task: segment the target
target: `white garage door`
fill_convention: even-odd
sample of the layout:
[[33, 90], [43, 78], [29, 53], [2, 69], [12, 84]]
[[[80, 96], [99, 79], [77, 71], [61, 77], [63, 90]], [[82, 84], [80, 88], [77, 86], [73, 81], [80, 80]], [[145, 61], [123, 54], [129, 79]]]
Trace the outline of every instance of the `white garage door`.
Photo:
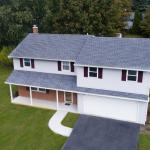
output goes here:
[[121, 120], [130, 121], [136, 122], [137, 121], [138, 103], [130, 101], [121, 100], [119, 99], [109, 98], [94, 96], [88, 96], [84, 95], [82, 98], [83, 102], [83, 111], [85, 114], [89, 114], [98, 116], [110, 118], [117, 119]]

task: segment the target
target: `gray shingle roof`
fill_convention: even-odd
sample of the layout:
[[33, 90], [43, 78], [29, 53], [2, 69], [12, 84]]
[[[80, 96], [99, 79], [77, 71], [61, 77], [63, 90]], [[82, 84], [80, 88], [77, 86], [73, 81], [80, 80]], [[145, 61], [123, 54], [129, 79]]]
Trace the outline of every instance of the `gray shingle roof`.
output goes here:
[[111, 67], [124, 68], [141, 69], [146, 70], [150, 70], [150, 39], [138, 38], [124, 38], [104, 37], [94, 37], [89, 39], [88, 39], [76, 61], [77, 64], [88, 65], [100, 66]]
[[148, 101], [148, 95], [137, 94], [113, 91], [98, 89], [85, 88], [81, 87], [77, 87], [76, 82], [76, 77], [74, 76], [63, 75], [44, 73], [38, 72], [24, 71], [20, 71], [14, 70], [7, 80], [6, 83], [19, 85], [32, 86], [42, 87], [46, 88], [71, 91], [75, 92], [79, 92], [95, 94], [102, 95], [112, 96], [128, 98], [135, 99], [143, 101]]
[[30, 33], [14, 50], [10, 55], [10, 57], [23, 57], [39, 59], [39, 58], [43, 59], [66, 60], [75, 60], [78, 54], [82, 48], [86, 39], [86, 36], [84, 35], [72, 35], [54, 34], [34, 34]]
[[30, 33], [15, 49], [10, 55], [10, 57], [23, 57], [39, 59], [65, 60], [69, 60], [76, 61], [77, 64], [85, 65], [89, 65], [109, 67], [137, 69], [146, 70], [150, 70], [150, 39], [138, 38], [126, 38], [104, 37], [98, 37], [82, 35], [57, 34], [34, 34]]

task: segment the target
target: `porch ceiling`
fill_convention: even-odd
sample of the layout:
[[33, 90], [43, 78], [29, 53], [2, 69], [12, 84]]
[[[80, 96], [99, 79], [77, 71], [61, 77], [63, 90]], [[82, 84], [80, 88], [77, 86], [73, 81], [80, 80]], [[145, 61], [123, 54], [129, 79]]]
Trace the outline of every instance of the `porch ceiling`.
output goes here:
[[84, 93], [95, 94], [99, 95], [110, 96], [126, 98], [133, 99], [133, 100], [148, 101], [148, 95], [139, 94], [129, 93], [114, 91], [105, 90], [99, 89], [93, 89], [89, 88], [77, 87], [76, 81], [76, 77], [75, 76], [63, 75], [53, 74], [37, 72], [26, 71], [22, 71], [14, 70], [9, 77], [5, 83], [10, 84], [18, 85], [27, 86], [41, 87], [49, 89], [55, 89], [65, 91], [69, 91], [79, 93]]

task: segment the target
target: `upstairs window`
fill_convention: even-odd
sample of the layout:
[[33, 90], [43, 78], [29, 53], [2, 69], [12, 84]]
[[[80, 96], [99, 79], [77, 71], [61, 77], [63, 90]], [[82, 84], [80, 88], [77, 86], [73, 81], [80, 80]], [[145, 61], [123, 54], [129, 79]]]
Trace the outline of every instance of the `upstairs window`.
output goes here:
[[24, 66], [30, 67], [31, 65], [31, 60], [30, 59], [26, 59], [25, 57], [24, 62]]
[[70, 62], [64, 62], [66, 61], [62, 62], [62, 66], [63, 70], [70, 70]]
[[95, 67], [89, 67], [89, 77], [97, 77], [98, 72], [97, 74], [97, 68]]
[[137, 77], [138, 79], [137, 75], [137, 71], [132, 70], [128, 70], [127, 75], [127, 80], [130, 81], [137, 81]]

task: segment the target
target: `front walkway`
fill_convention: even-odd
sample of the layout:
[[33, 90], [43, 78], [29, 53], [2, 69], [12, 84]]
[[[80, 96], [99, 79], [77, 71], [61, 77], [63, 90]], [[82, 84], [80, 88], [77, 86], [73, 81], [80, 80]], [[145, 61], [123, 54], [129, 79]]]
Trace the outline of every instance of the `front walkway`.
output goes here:
[[63, 119], [64, 119], [67, 114], [67, 112], [65, 111], [57, 111], [52, 117], [49, 121], [48, 125], [50, 129], [54, 132], [63, 136], [69, 137], [72, 131], [72, 128], [67, 127], [62, 125], [61, 123]]

